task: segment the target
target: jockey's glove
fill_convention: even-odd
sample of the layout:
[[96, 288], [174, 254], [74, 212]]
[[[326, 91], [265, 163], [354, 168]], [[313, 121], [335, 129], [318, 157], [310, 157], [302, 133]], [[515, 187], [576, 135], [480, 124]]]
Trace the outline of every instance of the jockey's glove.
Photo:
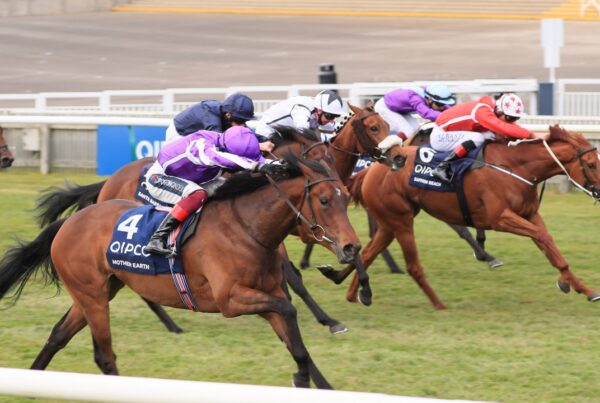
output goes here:
[[254, 168], [254, 172], [256, 172], [267, 175], [272, 176], [281, 176], [287, 174], [287, 166], [279, 161], [274, 161], [270, 163], [260, 163], [256, 164]]

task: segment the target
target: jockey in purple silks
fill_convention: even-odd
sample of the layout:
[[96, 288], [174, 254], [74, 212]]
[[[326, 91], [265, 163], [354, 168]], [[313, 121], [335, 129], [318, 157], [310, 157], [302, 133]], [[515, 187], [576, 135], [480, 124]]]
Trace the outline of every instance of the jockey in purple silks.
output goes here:
[[406, 88], [401, 88], [393, 90], [385, 94], [384, 97], [377, 101], [375, 105], [375, 109], [390, 126], [391, 134], [396, 134], [404, 140], [411, 138], [415, 134], [419, 127], [419, 121], [412, 116], [412, 114], [417, 114], [424, 119], [430, 121], [435, 121], [441, 112], [455, 104], [455, 96], [445, 84], [435, 82], [430, 84], [424, 88], [416, 85]]
[[269, 174], [277, 173], [282, 169], [281, 165], [273, 164], [271, 160], [266, 160], [260, 153], [258, 140], [251, 130], [243, 126], [234, 126], [221, 133], [201, 130], [166, 144], [159, 153], [156, 161], [146, 174], [144, 185], [150, 194], [158, 200], [173, 207], [150, 239], [145, 249], [149, 253], [171, 256], [172, 252], [167, 245], [167, 235], [191, 214], [200, 209], [208, 198], [223, 181], [221, 177], [224, 169], [233, 170], [249, 170]]

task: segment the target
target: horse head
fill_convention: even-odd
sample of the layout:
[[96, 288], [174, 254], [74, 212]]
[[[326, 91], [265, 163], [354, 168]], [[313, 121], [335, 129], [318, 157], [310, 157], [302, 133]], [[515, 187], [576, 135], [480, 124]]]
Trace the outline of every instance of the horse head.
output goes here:
[[556, 151], [557, 158], [564, 166], [569, 179], [579, 188], [593, 197], [596, 201], [600, 201], [600, 174], [598, 170], [599, 155], [597, 149], [580, 133], [571, 133], [556, 125], [550, 127], [550, 145], [558, 144], [567, 146]]
[[[402, 140], [396, 136], [391, 136], [390, 127], [380, 115], [371, 108], [362, 109], [353, 105], [348, 104], [354, 114], [347, 120], [339, 130], [338, 134], [332, 144], [333, 148], [353, 155], [365, 155], [370, 157], [379, 162], [386, 164], [393, 170], [397, 170], [405, 164], [406, 157], [401, 150]], [[342, 144], [346, 136], [353, 138], [349, 141], [355, 142], [354, 150], [350, 150]], [[347, 133], [352, 131], [354, 135]]]
[[360, 241], [349, 221], [347, 214], [347, 209], [349, 198], [349, 194], [333, 167], [328, 163], [321, 160], [309, 160], [300, 155], [295, 155], [289, 151], [283, 156], [290, 171], [299, 170], [305, 179], [303, 195], [298, 205], [288, 204], [295, 213], [300, 235], [310, 241], [320, 243], [336, 254], [340, 263], [348, 263], [353, 261], [361, 248]]

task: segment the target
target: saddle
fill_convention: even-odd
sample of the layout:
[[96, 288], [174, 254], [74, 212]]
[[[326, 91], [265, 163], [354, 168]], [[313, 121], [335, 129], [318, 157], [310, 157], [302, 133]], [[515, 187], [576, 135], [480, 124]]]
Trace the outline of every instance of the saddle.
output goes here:
[[414, 187], [426, 190], [442, 192], [455, 192], [458, 200], [462, 215], [467, 225], [474, 226], [464, 191], [463, 183], [464, 177], [467, 171], [485, 166], [484, 159], [484, 151], [486, 143], [483, 144], [470, 152], [467, 156], [451, 162], [451, 182], [448, 184], [439, 180], [431, 175], [431, 171], [451, 153], [449, 152], [439, 152], [431, 148], [429, 144], [421, 146], [417, 149], [413, 171], [409, 180], [409, 184]]

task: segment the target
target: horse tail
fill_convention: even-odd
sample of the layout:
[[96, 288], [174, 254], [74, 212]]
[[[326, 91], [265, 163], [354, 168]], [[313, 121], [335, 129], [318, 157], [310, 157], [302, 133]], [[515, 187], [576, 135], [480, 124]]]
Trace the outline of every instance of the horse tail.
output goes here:
[[356, 205], [362, 203], [361, 188], [368, 169], [364, 169], [350, 178], [348, 185], [348, 189], [350, 194]]
[[69, 210], [76, 211], [80, 210], [96, 202], [99, 194], [106, 181], [93, 184], [81, 186], [73, 184], [67, 182], [66, 188], [62, 188], [54, 186], [43, 190], [40, 196], [37, 200], [35, 210], [37, 211], [36, 220], [41, 228], [56, 220], [64, 213]]
[[15, 290], [12, 296], [12, 304], [16, 303], [22, 292], [26, 283], [31, 276], [40, 266], [44, 266], [44, 276], [45, 284], [53, 283], [58, 289], [59, 285], [59, 279], [51, 260], [50, 252], [52, 243], [56, 235], [66, 219], [63, 219], [53, 222], [49, 225], [39, 234], [37, 238], [29, 243], [18, 241], [18, 245], [8, 250], [5, 255], [0, 261], [0, 299], [4, 298], [7, 293], [13, 289]]

